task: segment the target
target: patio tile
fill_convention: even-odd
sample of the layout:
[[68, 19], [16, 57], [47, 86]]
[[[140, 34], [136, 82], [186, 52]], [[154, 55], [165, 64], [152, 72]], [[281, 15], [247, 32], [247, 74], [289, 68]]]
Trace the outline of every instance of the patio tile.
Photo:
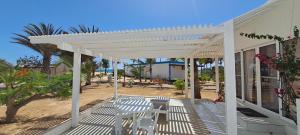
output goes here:
[[[165, 121], [166, 114], [161, 114], [159, 118], [158, 125], [159, 134], [164, 135], [206, 135], [210, 134], [208, 130], [205, 125], [196, 113], [190, 101], [191, 100], [179, 100], [171, 99], [169, 121]], [[114, 109], [111, 102], [108, 102], [96, 108], [91, 114], [91, 115], [84, 119], [80, 121], [79, 126], [75, 128], [71, 129], [64, 134], [66, 135], [71, 135], [92, 134], [107, 135], [109, 134], [114, 135], [114, 125], [115, 121], [114, 114]], [[132, 130], [131, 131], [132, 124], [126, 122], [128, 121], [123, 121], [123, 135], [127, 135], [131, 134]], [[139, 135], [144, 134], [141, 130], [137, 130]]]

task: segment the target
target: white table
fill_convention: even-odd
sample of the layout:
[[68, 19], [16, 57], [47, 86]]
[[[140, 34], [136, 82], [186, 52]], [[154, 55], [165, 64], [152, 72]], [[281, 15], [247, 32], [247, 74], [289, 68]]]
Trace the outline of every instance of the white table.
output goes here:
[[118, 110], [128, 114], [132, 114], [133, 116], [133, 121], [132, 134], [135, 135], [137, 134], [137, 113], [147, 112], [153, 108], [153, 106], [151, 102], [142, 100], [128, 100], [121, 102], [117, 104], [116, 103], [116, 108], [117, 106]]

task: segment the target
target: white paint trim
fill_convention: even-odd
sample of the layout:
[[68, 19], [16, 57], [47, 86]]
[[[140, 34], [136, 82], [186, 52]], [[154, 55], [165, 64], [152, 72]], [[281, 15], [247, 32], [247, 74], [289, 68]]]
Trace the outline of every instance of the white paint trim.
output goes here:
[[[282, 107], [283, 107], [282, 102], [282, 100], [279, 96], [278, 99], [279, 105], [278, 103], [279, 107], [279, 113], [282, 117], [283, 116]], [[276, 43], [275, 41], [276, 50], [276, 54], [280, 53], [280, 48], [278, 40]], [[277, 72], [277, 80], [279, 84], [279, 88], [281, 88], [280, 76], [280, 72], [278, 70]]]
[[72, 119], [72, 127], [76, 127], [78, 125], [79, 121], [79, 114], [80, 100], [79, 102], [80, 83], [81, 65], [81, 54], [77, 51], [74, 52], [73, 68], [73, 72], [72, 95], [72, 111], [71, 115]]
[[[260, 62], [259, 58], [255, 57], [256, 63], [255, 65], [256, 69], [256, 82], [255, 80], [256, 84], [256, 88], [257, 94], [256, 92], [257, 96], [256, 94], [257, 98], [257, 104], [258, 106], [262, 106], [262, 99], [261, 92], [262, 94], [261, 89], [261, 75], [260, 66]], [[256, 47], [255, 50], [255, 54], [259, 54], [260, 53], [259, 48], [260, 47]]]
[[224, 42], [224, 54], [225, 68], [224, 72], [225, 76], [225, 109], [226, 115], [225, 113], [226, 123], [226, 131], [227, 135], [237, 135], [237, 115], [236, 106], [237, 108], [236, 99], [236, 91], [235, 70], [235, 65], [234, 46], [235, 46], [234, 39], [234, 27], [233, 20], [231, 20], [225, 23]]
[[241, 83], [242, 97], [242, 101], [245, 101], [245, 80], [244, 76], [245, 78], [244, 67], [244, 52], [242, 51], [240, 52], [241, 62], [241, 68], [240, 66], [241, 70]]

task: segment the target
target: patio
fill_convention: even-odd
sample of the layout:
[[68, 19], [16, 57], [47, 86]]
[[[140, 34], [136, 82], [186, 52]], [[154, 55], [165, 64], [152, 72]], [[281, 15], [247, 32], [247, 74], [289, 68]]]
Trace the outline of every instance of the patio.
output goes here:
[[[235, 109], [236, 109], [236, 90], [235, 77], [234, 38], [234, 20], [230, 20], [218, 26], [204, 25], [181, 27], [158, 28], [134, 30], [114, 31], [92, 33], [68, 34], [49, 36], [33, 36], [29, 37], [31, 42], [34, 44], [45, 44], [43, 43], [55, 44], [59, 49], [72, 52], [74, 53], [73, 60], [73, 73], [72, 108], [72, 117], [71, 126], [76, 129], [77, 126], [81, 127], [78, 131], [85, 131], [94, 132], [88, 126], [86, 129], [79, 124], [80, 120], [79, 113], [79, 97], [81, 66], [81, 55], [87, 55], [111, 60], [114, 68], [114, 98], [118, 100], [118, 84], [117, 79], [118, 71], [118, 67], [117, 63], [124, 59], [147, 58], [184, 58], [185, 64], [185, 91], [186, 99], [190, 99], [190, 104], [195, 104], [195, 80], [194, 76], [195, 72], [195, 58], [215, 58], [215, 64], [218, 64], [219, 59], [223, 57], [225, 62], [224, 72], [225, 76], [225, 89], [226, 105], [225, 109], [226, 125], [226, 131], [228, 135], [237, 135], [237, 117]], [[195, 129], [193, 130], [188, 130], [183, 133], [190, 134], [200, 134], [208, 131], [201, 128], [190, 127], [186, 129]], [[219, 89], [219, 71], [218, 66], [215, 68], [216, 76], [216, 84], [217, 92]], [[179, 119], [175, 119], [178, 123], [176, 124], [170, 123], [171, 129], [176, 131], [176, 126], [181, 125]], [[107, 127], [101, 132], [107, 132], [111, 130], [108, 125], [103, 127]], [[192, 121], [193, 113], [187, 113], [191, 114], [187, 117]], [[202, 123], [200, 119], [195, 119], [201, 123]], [[172, 133], [171, 130], [165, 130]], [[196, 128], [199, 132], [195, 131]]]
[[[159, 134], [170, 135], [206, 135], [210, 134], [208, 130], [200, 118], [197, 114], [192, 105], [190, 100], [184, 100], [170, 99], [170, 113], [168, 122], [165, 121], [165, 115], [163, 114], [159, 115], [158, 126]], [[100, 105], [95, 106], [90, 116], [81, 120], [76, 128], [71, 129], [63, 134], [65, 135], [88, 134], [114, 134], [114, 130], [115, 116], [114, 118], [115, 111], [113, 105], [111, 101], [107, 101], [107, 102], [99, 104]], [[122, 133], [126, 135], [131, 134], [132, 130], [132, 124], [128, 124], [128, 121], [123, 121], [123, 128], [124, 128]], [[141, 130], [138, 130], [138, 135], [142, 134]], [[150, 100], [147, 97], [146, 100]]]

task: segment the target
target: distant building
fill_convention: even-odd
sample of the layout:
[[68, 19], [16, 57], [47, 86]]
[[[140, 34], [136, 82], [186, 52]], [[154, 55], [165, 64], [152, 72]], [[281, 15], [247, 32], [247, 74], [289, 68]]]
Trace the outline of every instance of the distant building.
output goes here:
[[[51, 76], [54, 75], [60, 75], [65, 73], [71, 70], [71, 68], [70, 68], [64, 64], [62, 63], [58, 65], [53, 66], [55, 65], [51, 65], [50, 68], [50, 72]], [[41, 71], [42, 67], [25, 67], [34, 71]]]
[[[163, 62], [157, 62], [153, 64], [152, 65], [152, 78], [159, 78], [172, 81], [173, 80], [180, 79], [184, 79], [185, 74], [184, 73], [185, 68], [184, 63], [185, 62], [171, 61], [167, 61]], [[132, 65], [127, 65], [125, 69], [125, 72], [127, 76], [133, 76], [132, 71], [133, 67], [139, 67], [139, 65], [141, 65], [143, 69], [142, 70], [142, 77], [145, 78], [150, 78], [150, 64], [130, 64]]]

